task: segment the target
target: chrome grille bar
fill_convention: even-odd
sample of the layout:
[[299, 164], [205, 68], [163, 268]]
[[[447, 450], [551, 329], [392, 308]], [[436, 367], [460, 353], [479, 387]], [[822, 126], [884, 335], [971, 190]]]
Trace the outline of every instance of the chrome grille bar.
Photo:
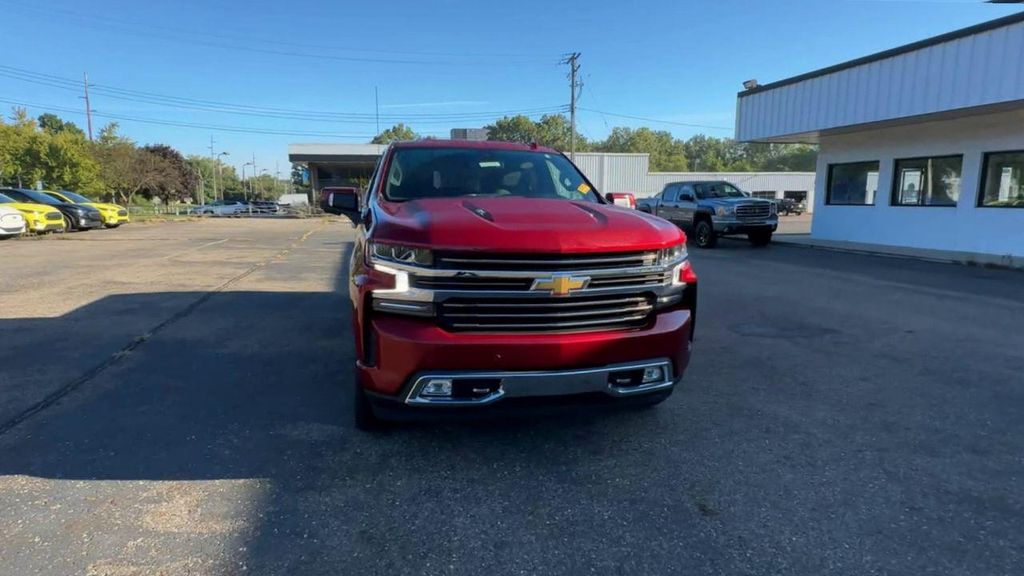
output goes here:
[[466, 270], [499, 270], [507, 268], [568, 271], [606, 267], [633, 267], [654, 265], [657, 260], [657, 251], [610, 254], [576, 254], [569, 256], [563, 254], [549, 255], [531, 254], [509, 255], [482, 254], [478, 256], [464, 253], [454, 254], [438, 254], [435, 259], [439, 267]]
[[439, 314], [442, 326], [452, 331], [521, 331], [544, 332], [615, 329], [642, 326], [654, 311], [653, 295], [646, 294], [628, 297], [617, 296], [583, 297], [568, 299], [556, 297], [521, 299], [451, 300], [439, 304]]

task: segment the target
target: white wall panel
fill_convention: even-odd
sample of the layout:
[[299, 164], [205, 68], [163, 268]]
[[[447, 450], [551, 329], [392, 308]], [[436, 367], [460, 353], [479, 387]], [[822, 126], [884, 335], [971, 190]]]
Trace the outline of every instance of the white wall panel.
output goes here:
[[[988, 152], [1024, 149], [1024, 110], [990, 114], [823, 137], [820, 147], [812, 237], [816, 238], [887, 245], [1024, 257], [1024, 208], [977, 208], [983, 156]], [[895, 159], [963, 154], [960, 197], [956, 207], [891, 206], [891, 199]], [[827, 168], [831, 164], [878, 159], [880, 166], [875, 206], [842, 206], [826, 204]]]

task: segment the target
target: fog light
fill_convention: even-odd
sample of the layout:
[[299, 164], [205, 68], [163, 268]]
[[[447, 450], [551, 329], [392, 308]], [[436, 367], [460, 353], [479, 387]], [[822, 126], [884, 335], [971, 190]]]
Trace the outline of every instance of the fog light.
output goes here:
[[642, 384], [660, 382], [664, 380], [664, 371], [662, 367], [659, 366], [655, 367], [648, 367], [643, 370]]
[[421, 396], [440, 397], [452, 397], [452, 380], [448, 379], [430, 379], [423, 387], [420, 393]]

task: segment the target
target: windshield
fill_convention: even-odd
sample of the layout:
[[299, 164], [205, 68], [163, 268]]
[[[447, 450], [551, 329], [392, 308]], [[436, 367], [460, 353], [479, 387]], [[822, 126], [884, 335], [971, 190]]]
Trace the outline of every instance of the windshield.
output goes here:
[[62, 203], [43, 193], [26, 190], [11, 190], [6, 193], [15, 199], [19, 199], [25, 202], [52, 205], [62, 204]]
[[93, 203], [93, 201], [88, 198], [74, 192], [66, 191], [61, 191], [60, 194], [69, 198], [74, 202], [81, 203]]
[[707, 183], [699, 186], [697, 196], [702, 199], [711, 198], [739, 198], [746, 197], [746, 194], [734, 186], [730, 184], [722, 182], [723, 183]]
[[526, 151], [461, 148], [407, 148], [395, 150], [388, 172], [384, 197], [393, 202], [425, 198], [484, 196], [498, 197], [507, 196], [577, 200], [600, 202], [597, 194], [578, 170], [564, 157], [558, 154]]

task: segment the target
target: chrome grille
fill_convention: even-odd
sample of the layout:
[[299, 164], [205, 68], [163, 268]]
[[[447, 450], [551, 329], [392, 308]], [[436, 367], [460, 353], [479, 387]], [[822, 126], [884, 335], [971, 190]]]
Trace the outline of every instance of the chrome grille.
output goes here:
[[618, 295], [594, 297], [567, 297], [480, 299], [451, 299], [440, 304], [438, 308], [441, 326], [450, 331], [477, 332], [578, 332], [635, 328], [646, 325], [654, 309], [653, 294], [639, 295]]
[[59, 212], [47, 212], [46, 215], [46, 220], [62, 220], [63, 218], [62, 214]]
[[495, 290], [529, 290], [534, 280], [527, 278], [485, 277], [458, 276], [446, 277], [417, 276], [412, 284], [418, 288], [438, 290], [484, 290], [488, 291]]
[[527, 270], [567, 272], [571, 271], [650, 266], [657, 262], [657, 251], [644, 252], [584, 254], [545, 254], [441, 253], [434, 255], [437, 268], [463, 270]]
[[770, 215], [771, 207], [771, 203], [757, 203], [755, 204], [741, 204], [736, 207], [736, 216], [740, 219], [767, 219]]
[[[416, 276], [413, 280], [413, 286], [424, 289], [462, 291], [529, 291], [533, 285], [535, 278], [508, 277], [499, 275], [477, 276]], [[663, 284], [671, 280], [671, 272], [641, 272], [609, 275], [591, 276], [587, 288], [591, 290], [615, 288], [654, 286]], [[537, 273], [536, 278], [541, 278], [546, 273]]]

